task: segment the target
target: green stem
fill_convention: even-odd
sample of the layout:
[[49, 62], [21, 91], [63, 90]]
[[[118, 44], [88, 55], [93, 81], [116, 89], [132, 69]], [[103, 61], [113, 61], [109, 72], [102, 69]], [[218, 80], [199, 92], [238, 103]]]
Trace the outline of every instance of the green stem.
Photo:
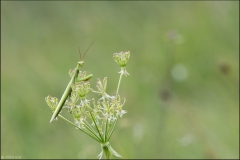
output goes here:
[[106, 159], [111, 159], [112, 155], [117, 156], [115, 157], [121, 158], [122, 156], [115, 151], [111, 146], [109, 142], [105, 142], [107, 143], [101, 144], [102, 150], [103, 153]]
[[98, 139], [100, 138], [97, 138], [91, 133], [87, 131], [80, 128], [76, 125], [61, 115], [59, 114], [58, 116], [72, 125], [78, 129], [82, 131], [86, 134], [88, 135], [100, 143], [103, 143]]
[[[117, 89], [116, 93], [117, 95], [120, 87], [120, 85], [121, 81], [123, 73], [122, 73], [121, 71], [120, 76]], [[120, 70], [122, 71], [122, 69]]]
[[106, 122], [105, 131], [105, 141], [106, 143], [108, 132], [108, 118], [106, 118]]
[[[95, 121], [95, 119], [92, 114], [90, 110], [91, 109], [88, 105], [87, 107], [89, 112], [94, 123], [100, 137], [103, 143], [104, 140], [101, 134]], [[90, 108], [90, 109], [89, 110], [89, 108]]]
[[84, 125], [86, 129], [90, 132], [100, 141], [101, 141], [100, 137], [99, 137], [93, 128], [88, 124], [86, 120], [85, 119], [85, 124]]
[[111, 159], [111, 155], [112, 155], [110, 151], [108, 146], [106, 145], [110, 143], [109, 142], [105, 143], [107, 144], [101, 144], [102, 148], [105, 158], [106, 159]]
[[108, 142], [109, 141], [114, 130], [118, 119], [118, 116], [117, 116], [115, 121], [114, 122], [113, 126], [110, 132], [108, 139], [106, 141]]

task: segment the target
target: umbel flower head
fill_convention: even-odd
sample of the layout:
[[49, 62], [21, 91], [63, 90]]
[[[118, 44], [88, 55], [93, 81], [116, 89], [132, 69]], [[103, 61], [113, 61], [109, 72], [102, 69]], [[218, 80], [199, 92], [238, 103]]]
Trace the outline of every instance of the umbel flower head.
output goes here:
[[125, 52], [121, 51], [123, 52], [115, 53], [113, 54], [113, 58], [120, 66], [121, 67], [125, 67], [130, 57], [130, 51]]
[[122, 76], [124, 74], [125, 76], [129, 75], [129, 74], [126, 69], [126, 65], [130, 57], [130, 51], [125, 52], [121, 51], [123, 52], [115, 53], [113, 54], [113, 58], [121, 68], [121, 71], [119, 72]]
[[100, 95], [102, 95], [102, 98], [100, 98], [100, 100], [103, 99], [105, 100], [106, 99], [113, 98], [106, 93], [107, 83], [107, 77], [104, 77], [103, 81], [101, 81], [98, 77], [96, 87], [97, 87], [97, 91], [94, 91], [92, 88], [92, 91], [99, 94]]
[[89, 82], [82, 82], [84, 83], [76, 84], [72, 84], [71, 87], [74, 93], [75, 91], [80, 98], [84, 98], [86, 96], [90, 89], [90, 86]]
[[55, 111], [56, 107], [58, 103], [58, 99], [55, 97], [51, 97], [50, 95], [46, 97], [45, 96], [45, 100], [47, 104], [51, 109], [53, 111]]
[[77, 105], [73, 106], [70, 112], [73, 116], [75, 120], [75, 122], [78, 126], [78, 127], [82, 128], [84, 127], [83, 124], [84, 124], [83, 122], [85, 110], [85, 107], [84, 106], [80, 104], [81, 105]]

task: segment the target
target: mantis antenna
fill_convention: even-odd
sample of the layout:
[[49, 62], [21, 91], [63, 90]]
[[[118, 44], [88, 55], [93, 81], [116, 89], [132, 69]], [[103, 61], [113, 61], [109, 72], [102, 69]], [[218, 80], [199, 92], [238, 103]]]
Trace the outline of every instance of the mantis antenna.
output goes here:
[[[96, 39], [90, 44], [90, 45], [84, 54], [81, 60], [83, 60], [83, 59], [85, 56], [87, 52]], [[80, 57], [81, 59], [81, 55], [80, 53]], [[80, 49], [79, 50], [80, 52]]]
[[81, 59], [81, 54], [79, 46], [78, 47], [78, 48], [80, 56], [80, 61]]

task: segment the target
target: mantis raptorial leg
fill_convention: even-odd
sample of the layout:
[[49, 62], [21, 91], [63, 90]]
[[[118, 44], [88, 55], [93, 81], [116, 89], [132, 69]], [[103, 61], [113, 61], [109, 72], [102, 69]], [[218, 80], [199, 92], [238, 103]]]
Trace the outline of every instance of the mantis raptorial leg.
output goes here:
[[[82, 60], [86, 54], [88, 50], [93, 43], [95, 41], [93, 41], [88, 48], [82, 58], [81, 57], [81, 52], [80, 55], [80, 60], [77, 64], [76, 69], [75, 67], [75, 71], [63, 94], [53, 114], [50, 121], [51, 122], [57, 117], [64, 105], [68, 97], [71, 93], [72, 89], [71, 90], [71, 85], [74, 84], [77, 77], [79, 73], [80, 68], [83, 66], [84, 62], [83, 60], [82, 62]], [[85, 82], [83, 81], [87, 81], [92, 78], [93, 75], [91, 73], [90, 75], [84, 77], [79, 81]], [[80, 53], [80, 50], [79, 51]]]

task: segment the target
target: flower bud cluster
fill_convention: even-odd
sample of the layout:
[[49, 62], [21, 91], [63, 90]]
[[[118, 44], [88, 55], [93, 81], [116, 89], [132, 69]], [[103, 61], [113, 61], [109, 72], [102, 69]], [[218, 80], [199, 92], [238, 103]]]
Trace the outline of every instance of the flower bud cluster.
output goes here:
[[83, 82], [79, 84], [73, 84], [71, 85], [72, 91], [73, 92], [75, 92], [79, 97], [80, 98], [84, 98], [86, 96], [90, 89], [90, 83], [88, 82]]
[[120, 66], [121, 67], [125, 67], [130, 57], [130, 51], [125, 52], [121, 51], [123, 52], [115, 53], [113, 54], [113, 58]]
[[55, 111], [56, 108], [58, 103], [58, 99], [55, 97], [51, 97], [50, 95], [46, 97], [45, 96], [45, 100], [47, 104], [51, 109], [53, 111]]
[[116, 53], [113, 54], [113, 58], [121, 68], [121, 71], [119, 72], [122, 76], [124, 74], [125, 76], [129, 75], [129, 74], [126, 69], [126, 65], [130, 57], [130, 51], [126, 52], [122, 52]]

